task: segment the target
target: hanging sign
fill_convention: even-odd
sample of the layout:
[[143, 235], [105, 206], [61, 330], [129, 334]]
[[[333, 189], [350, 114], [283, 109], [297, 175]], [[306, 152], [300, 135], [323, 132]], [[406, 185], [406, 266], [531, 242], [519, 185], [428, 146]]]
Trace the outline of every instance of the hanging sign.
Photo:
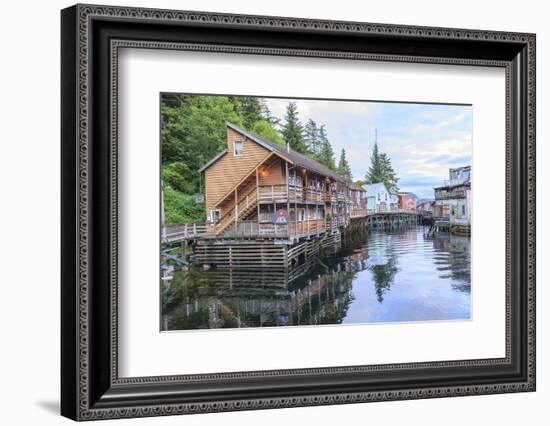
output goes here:
[[274, 218], [274, 223], [279, 224], [284, 224], [288, 223], [288, 214], [286, 210], [281, 209], [277, 211]]

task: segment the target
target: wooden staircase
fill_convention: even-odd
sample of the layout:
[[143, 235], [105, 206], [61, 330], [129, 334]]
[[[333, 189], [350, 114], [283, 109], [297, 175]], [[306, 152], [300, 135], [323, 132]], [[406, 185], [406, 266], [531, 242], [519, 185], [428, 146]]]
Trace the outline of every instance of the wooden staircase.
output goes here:
[[216, 225], [215, 232], [219, 235], [226, 231], [231, 225], [235, 223], [235, 219], [242, 220], [249, 216], [257, 207], [258, 202], [257, 195], [257, 191], [254, 184], [252, 188], [248, 187], [241, 197], [238, 198], [237, 210], [235, 213], [235, 201], [230, 205], [227, 213], [222, 216]]
[[257, 169], [262, 162], [267, 169], [277, 163], [277, 157], [270, 155], [273, 159], [266, 158], [254, 168], [244, 180], [239, 183], [235, 189], [237, 190], [237, 212], [235, 212], [235, 199], [231, 198], [234, 191], [230, 192], [221, 200], [217, 204], [219, 205], [226, 202], [226, 200], [231, 200], [226, 212], [219, 220], [215, 226], [215, 234], [219, 235], [226, 231], [230, 226], [236, 222], [235, 218], [242, 220], [249, 216], [258, 205]]

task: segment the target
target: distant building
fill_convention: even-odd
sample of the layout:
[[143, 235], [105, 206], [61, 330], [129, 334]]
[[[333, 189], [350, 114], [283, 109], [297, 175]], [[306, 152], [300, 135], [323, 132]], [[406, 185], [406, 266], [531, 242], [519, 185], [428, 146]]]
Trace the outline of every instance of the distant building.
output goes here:
[[450, 229], [452, 233], [466, 234], [470, 234], [471, 218], [471, 166], [464, 166], [457, 168], [449, 169], [449, 180], [444, 182], [444, 185], [434, 188], [435, 200], [432, 213], [434, 217], [449, 217]]
[[428, 212], [432, 212], [432, 206], [435, 200], [431, 199], [420, 199], [418, 200], [417, 201], [416, 209], [417, 211]]
[[392, 192], [391, 194], [390, 192], [390, 210], [395, 210], [399, 209], [399, 197], [397, 193], [396, 192]]
[[416, 210], [417, 199], [416, 195], [410, 192], [400, 192], [398, 193], [399, 201], [399, 208], [401, 209], [412, 210]]
[[362, 217], [366, 215], [367, 203], [366, 191], [360, 186], [348, 180], [347, 186], [348, 190], [348, 212], [350, 217]]
[[374, 183], [376, 184], [366, 185], [363, 187], [366, 191], [365, 195], [367, 200], [367, 210], [374, 212], [382, 212], [390, 210], [390, 205], [392, 200], [391, 195], [383, 183]]

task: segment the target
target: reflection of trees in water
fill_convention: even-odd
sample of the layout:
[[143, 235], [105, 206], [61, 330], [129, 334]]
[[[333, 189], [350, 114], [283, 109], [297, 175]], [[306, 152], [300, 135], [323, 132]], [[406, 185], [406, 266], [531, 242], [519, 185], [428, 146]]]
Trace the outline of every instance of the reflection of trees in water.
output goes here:
[[289, 277], [289, 272], [278, 271], [263, 273], [219, 271], [203, 271], [175, 272], [173, 281], [165, 286], [163, 293], [163, 330], [182, 329], [250, 327], [293, 325], [338, 324], [346, 317], [349, 305], [353, 301], [352, 288], [353, 279], [357, 271], [366, 268], [365, 264], [351, 260], [335, 264], [318, 263], [306, 265], [309, 269], [299, 278]]
[[420, 253], [426, 253], [434, 263], [440, 278], [447, 279], [454, 290], [460, 292], [470, 292], [470, 247], [468, 238], [443, 235], [424, 241], [422, 232], [403, 230], [399, 232], [361, 232], [357, 230], [343, 234], [341, 245], [326, 253], [326, 257], [312, 261], [289, 271], [236, 271], [204, 270], [192, 267], [188, 272], [177, 271], [173, 273], [173, 280], [162, 282], [162, 330], [214, 328], [259, 327], [298, 325], [339, 324], [343, 322], [354, 299], [352, 288], [358, 271], [369, 270], [378, 302], [383, 303], [395, 281], [397, 274], [403, 266], [399, 265], [399, 258], [421, 246]]
[[384, 294], [388, 291], [393, 283], [395, 276], [398, 271], [396, 264], [395, 256], [391, 255], [388, 259], [387, 263], [383, 265], [374, 265], [369, 268], [372, 273], [372, 277], [374, 282], [378, 303], [382, 303], [384, 298]]

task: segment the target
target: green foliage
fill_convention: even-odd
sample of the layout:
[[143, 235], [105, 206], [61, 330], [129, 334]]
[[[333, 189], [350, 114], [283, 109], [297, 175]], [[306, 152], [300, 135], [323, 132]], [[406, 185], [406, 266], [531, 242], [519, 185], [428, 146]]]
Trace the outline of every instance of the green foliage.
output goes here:
[[263, 118], [262, 115], [262, 104], [259, 98], [255, 97], [250, 97], [245, 96], [241, 97], [230, 97], [229, 100], [233, 103], [235, 112], [241, 117], [243, 127], [247, 129], [252, 129], [257, 121]]
[[386, 264], [382, 265], [374, 265], [369, 268], [371, 270], [378, 302], [381, 303], [383, 302], [385, 293], [389, 290], [393, 283], [395, 278], [395, 276], [399, 269], [396, 265], [396, 260], [394, 256], [390, 256]]
[[349, 164], [346, 157], [346, 152], [344, 148], [342, 148], [341, 154], [338, 166], [337, 171], [341, 176], [344, 176], [350, 179], [352, 178], [350, 165]]
[[260, 99], [261, 107], [261, 117], [266, 120], [275, 128], [279, 126], [280, 124], [280, 119], [272, 115], [266, 102], [264, 99]]
[[319, 140], [320, 150], [319, 154], [315, 158], [316, 160], [330, 169], [336, 171], [334, 152], [330, 143], [327, 136], [325, 125], [323, 125], [318, 128], [318, 136]]
[[165, 186], [163, 190], [165, 214], [165, 223], [170, 224], [174, 224], [188, 222], [204, 221], [205, 217], [204, 204], [196, 204], [194, 195], [186, 195], [170, 187]]
[[178, 104], [171, 106], [165, 103], [160, 107], [164, 124], [161, 134], [162, 142], [162, 160], [163, 166], [176, 162], [182, 162], [187, 166], [188, 172], [183, 176], [189, 180], [189, 184], [192, 189], [189, 193], [199, 192], [199, 168], [220, 152], [226, 147], [226, 128], [225, 121], [229, 121], [242, 126], [243, 118], [235, 111], [234, 104], [227, 97], [217, 96], [181, 96]]
[[379, 152], [378, 145], [376, 141], [375, 142], [371, 158], [371, 164], [365, 178], [365, 184], [369, 185], [382, 182], [388, 191], [394, 193], [399, 189], [397, 185], [399, 179], [396, 175], [394, 170], [391, 164], [391, 160], [387, 154]]
[[191, 183], [195, 177], [195, 172], [189, 169], [188, 165], [181, 161], [177, 161], [163, 166], [161, 171], [163, 183], [177, 191], [187, 194], [193, 194], [197, 192], [195, 186]]
[[227, 147], [227, 135], [226, 120], [233, 123], [274, 142], [284, 144], [283, 140], [270, 119], [270, 111], [261, 99], [250, 97], [202, 96], [172, 95], [163, 95], [161, 106], [162, 129], [161, 133], [162, 149], [161, 155], [162, 159], [161, 174], [165, 189], [165, 210], [167, 223], [178, 223], [204, 220], [204, 206], [195, 204], [195, 194], [203, 192], [199, 170], [205, 164]]
[[385, 152], [380, 155], [380, 162], [382, 166], [383, 174], [384, 178], [383, 182], [390, 193], [396, 193], [399, 189], [397, 184], [399, 180], [392, 166], [391, 161], [389, 157]]
[[297, 106], [295, 102], [290, 102], [288, 103], [284, 119], [284, 124], [281, 132], [285, 142], [289, 144], [290, 148], [296, 151], [304, 154], [308, 153], [307, 145], [304, 138], [304, 130], [298, 116]]
[[[293, 150], [308, 155], [330, 169], [351, 178], [351, 170], [344, 149], [336, 168], [334, 152], [328, 137], [325, 125], [318, 125], [313, 119], [309, 119], [304, 127], [300, 121], [296, 103], [292, 102], [288, 104], [282, 126], [279, 119], [271, 114], [265, 100], [253, 97], [217, 96], [163, 95], [161, 106], [162, 129], [161, 133], [162, 149], [162, 163], [161, 174], [164, 185], [165, 213], [167, 223], [178, 223], [205, 220], [204, 205], [195, 203], [195, 194], [202, 193], [200, 168], [227, 147], [227, 134], [226, 121], [231, 122], [268, 140], [284, 145], [288, 143]], [[375, 144], [370, 168], [364, 183], [384, 182], [388, 189], [397, 188], [397, 178], [387, 155], [379, 153], [377, 144]]]
[[314, 157], [318, 157], [321, 151], [321, 141], [319, 137], [319, 130], [315, 121], [310, 118], [307, 122], [305, 128], [304, 133], [304, 137], [308, 150]]
[[266, 119], [261, 119], [256, 121], [253, 126], [251, 131], [256, 134], [267, 140], [278, 143], [283, 146], [285, 143], [280, 134], [277, 130], [273, 128], [272, 124]]

